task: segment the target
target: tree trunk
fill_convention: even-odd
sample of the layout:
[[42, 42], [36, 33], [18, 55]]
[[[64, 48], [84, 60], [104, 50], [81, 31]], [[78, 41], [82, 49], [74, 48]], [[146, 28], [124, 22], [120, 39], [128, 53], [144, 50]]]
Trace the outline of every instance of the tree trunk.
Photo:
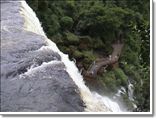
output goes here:
[[107, 67], [108, 65], [112, 65], [114, 67], [118, 66], [118, 60], [120, 56], [123, 46], [123, 44], [119, 42], [117, 43], [112, 45], [113, 49], [113, 51], [111, 55], [109, 55], [109, 57], [98, 59], [95, 61], [93, 63], [89, 68], [84, 74], [85, 78], [90, 79], [90, 78], [94, 78], [96, 77], [98, 72], [101, 68], [105, 66]]

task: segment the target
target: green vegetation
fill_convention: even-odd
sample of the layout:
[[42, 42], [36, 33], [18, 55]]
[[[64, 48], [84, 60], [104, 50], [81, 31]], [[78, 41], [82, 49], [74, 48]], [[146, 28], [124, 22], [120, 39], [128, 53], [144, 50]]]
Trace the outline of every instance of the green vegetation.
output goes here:
[[79, 42], [79, 38], [74, 34], [70, 32], [66, 32], [68, 33], [65, 33], [66, 40], [68, 44], [76, 44], [76, 46]]
[[103, 82], [105, 85], [105, 89], [107, 92], [111, 92], [116, 93], [117, 89], [119, 85], [117, 85], [116, 77], [113, 71], [109, 71], [108, 73], [104, 73], [100, 78], [99, 76], [99, 80], [103, 80]]
[[[149, 67], [150, 65], [150, 41], [149, 30], [150, 32], [149, 23], [149, 0], [55, 0], [27, 0], [28, 4], [33, 8], [41, 22], [44, 30], [50, 39], [55, 42], [62, 52], [69, 54], [70, 58], [75, 58], [79, 69], [83, 68], [83, 69], [87, 70], [92, 63], [98, 58], [106, 57], [112, 53], [112, 44], [120, 39], [124, 43], [124, 47], [121, 55], [119, 61], [119, 67], [115, 68], [111, 67], [107, 68], [107, 72], [104, 72], [98, 75], [96, 79], [102, 81], [106, 91], [114, 94], [121, 86], [125, 87], [127, 90], [128, 80], [134, 85], [134, 97], [136, 97], [135, 102], [138, 108], [134, 111], [149, 111], [150, 93]], [[128, 99], [127, 95], [122, 97], [124, 97], [126, 104], [131, 105]], [[121, 34], [123, 38], [119, 39], [119, 34]]]
[[73, 24], [73, 19], [71, 17], [65, 16], [66, 17], [62, 17], [60, 21], [60, 23], [63, 31], [64, 30], [70, 30], [72, 28]]
[[127, 86], [127, 82], [128, 78], [125, 74], [122, 69], [118, 68], [117, 67], [114, 71], [116, 78], [118, 81], [116, 81], [120, 84], [119, 85], [126, 87]]

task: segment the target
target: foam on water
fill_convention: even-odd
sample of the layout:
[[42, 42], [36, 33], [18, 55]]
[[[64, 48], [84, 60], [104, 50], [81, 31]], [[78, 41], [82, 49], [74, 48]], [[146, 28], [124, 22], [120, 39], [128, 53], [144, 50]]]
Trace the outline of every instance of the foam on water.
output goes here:
[[46, 37], [45, 32], [44, 34], [43, 28], [42, 28], [40, 23], [37, 17], [36, 16], [36, 15], [33, 11], [27, 4], [25, 1], [20, 1], [22, 6], [21, 9], [20, 13], [24, 16], [24, 21], [25, 19], [24, 24], [25, 22], [24, 27], [24, 28], [28, 30], [29, 31], [31, 31], [38, 34], [42, 35]]
[[56, 60], [48, 62], [43, 62], [40, 66], [34, 67], [30, 67], [30, 68], [26, 70], [28, 71], [24, 73], [20, 75], [19, 74], [19, 78], [20, 78], [34, 74], [36, 72], [42, 70], [40, 69], [44, 69], [44, 67], [48, 67], [47, 66], [60, 63], [60, 61], [54, 61]]
[[117, 102], [112, 101], [111, 99], [105, 96], [102, 96], [95, 92], [93, 92], [94, 96], [99, 100], [102, 102], [110, 109], [114, 112], [122, 112], [122, 109], [121, 111], [120, 107]]
[[[112, 111], [121, 111], [117, 103], [110, 100], [109, 98], [105, 97], [102, 96], [95, 92], [91, 92], [87, 86], [85, 84], [82, 76], [79, 72], [74, 62], [69, 60], [68, 55], [62, 53], [58, 48], [55, 43], [48, 39], [44, 32], [38, 19], [33, 11], [27, 4], [25, 1], [21, 1], [22, 8], [20, 13], [21, 13], [25, 21], [24, 27], [25, 29], [26, 30], [39, 34], [45, 37], [45, 39], [47, 42], [47, 46], [43, 46], [44, 48], [42, 49], [46, 49], [47, 48], [52, 50], [56, 52], [61, 56], [61, 60], [64, 64], [66, 68], [66, 70], [75, 83], [78, 87], [80, 92], [80, 95], [86, 106], [85, 112], [86, 111], [105, 111], [103, 112]], [[29, 72], [29, 73], [31, 73], [30, 71], [33, 71], [33, 69], [30, 69]], [[47, 64], [44, 64], [39, 67], [46, 65]], [[49, 63], [53, 63], [55, 62], [51, 62]]]
[[130, 100], [133, 101], [134, 101], [133, 96], [133, 91], [134, 93], [133, 87], [134, 89], [133, 84], [130, 83], [130, 81], [128, 81], [129, 85], [128, 83], [128, 95]]

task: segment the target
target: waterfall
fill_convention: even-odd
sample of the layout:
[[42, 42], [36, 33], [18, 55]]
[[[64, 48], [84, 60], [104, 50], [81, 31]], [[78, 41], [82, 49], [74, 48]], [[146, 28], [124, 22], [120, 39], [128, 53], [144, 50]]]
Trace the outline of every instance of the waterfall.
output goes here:
[[[120, 94], [126, 94], [126, 89], [124, 87], [120, 87], [122, 88], [118, 89], [117, 93], [115, 94], [114, 98], [119, 97], [122, 95]], [[115, 96], [116, 96], [117, 97], [115, 97]]]
[[137, 107], [137, 105], [133, 102], [134, 100], [134, 93], [133, 95], [134, 91], [134, 88], [133, 83], [132, 85], [129, 79], [128, 82], [128, 95], [129, 99], [132, 103], [134, 109], [138, 108]]
[[44, 36], [47, 43], [47, 46], [42, 46], [45, 48], [53, 50], [53, 51], [58, 53], [61, 57], [61, 60], [64, 64], [69, 75], [73, 80], [78, 87], [80, 92], [80, 95], [86, 106], [85, 112], [86, 111], [94, 111], [92, 112], [102, 111], [107, 112], [114, 111], [118, 112], [121, 111], [119, 106], [118, 103], [115, 102], [104, 96], [102, 96], [95, 92], [91, 92], [87, 86], [85, 84], [82, 76], [79, 72], [74, 62], [69, 60], [68, 55], [62, 53], [58, 48], [55, 43], [54, 43], [49, 39], [47, 37], [44, 32], [38, 19], [33, 11], [27, 4], [25, 1], [21, 1], [21, 5], [22, 5], [20, 13], [23, 17], [25, 22], [24, 23], [24, 28], [25, 30], [33, 32], [41, 35]]
[[101, 101], [110, 109], [114, 112], [122, 112], [121, 108], [120, 107], [117, 102], [113, 101], [109, 98], [108, 97], [99, 95], [97, 92], [93, 92], [94, 96]]
[[133, 90], [134, 92], [133, 88], [135, 88], [132, 86], [134, 85], [129, 82], [131, 81], [128, 81], [129, 85], [128, 83], [128, 92], [129, 100], [134, 101], [133, 96]]

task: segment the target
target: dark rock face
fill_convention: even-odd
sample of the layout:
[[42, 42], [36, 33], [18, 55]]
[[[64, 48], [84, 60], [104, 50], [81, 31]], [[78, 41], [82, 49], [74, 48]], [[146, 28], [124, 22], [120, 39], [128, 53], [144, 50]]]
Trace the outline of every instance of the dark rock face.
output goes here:
[[0, 93], [1, 99], [1, 112], [21, 112], [25, 111], [30, 112], [34, 111], [35, 112], [41, 111], [42, 112], [57, 112], [57, 111], [61, 112], [70, 111], [70, 112], [77, 111], [84, 111], [84, 105], [79, 93], [78, 87], [75, 84], [66, 71], [65, 66], [61, 59], [60, 55], [52, 50], [47, 44], [44, 36], [31, 32], [24, 30], [23, 26], [25, 21], [19, 12], [21, 6], [20, 2], [11, 2], [1, 2], [1, 26], [2, 24], [1, 31], [1, 89]]

